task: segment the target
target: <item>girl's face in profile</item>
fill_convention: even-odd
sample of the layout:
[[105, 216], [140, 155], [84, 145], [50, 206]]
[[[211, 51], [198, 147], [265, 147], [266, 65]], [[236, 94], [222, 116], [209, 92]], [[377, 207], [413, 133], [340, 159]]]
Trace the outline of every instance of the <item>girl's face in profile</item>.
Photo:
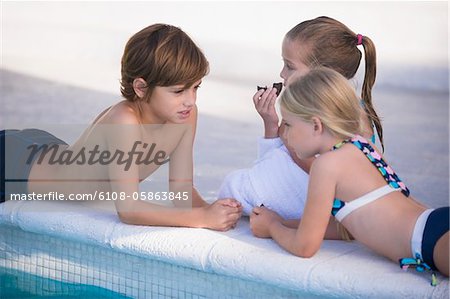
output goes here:
[[314, 156], [318, 152], [314, 149], [312, 140], [314, 131], [314, 126], [311, 122], [307, 122], [301, 119], [281, 106], [280, 109], [283, 120], [285, 126], [283, 134], [284, 140], [288, 140], [287, 141], [289, 148], [293, 149], [299, 159], [306, 159]]
[[304, 51], [298, 42], [292, 41], [288, 38], [284, 38], [282, 45], [282, 56], [284, 65], [280, 74], [280, 77], [284, 79], [284, 85], [287, 86], [296, 78], [300, 77], [306, 74], [310, 71], [310, 68], [302, 62], [302, 54]]
[[157, 86], [153, 89], [149, 103], [154, 113], [162, 123], [166, 122], [183, 124], [187, 122], [191, 115], [195, 106], [197, 95], [197, 91], [201, 83], [201, 79], [188, 88], [183, 85], [164, 86]]

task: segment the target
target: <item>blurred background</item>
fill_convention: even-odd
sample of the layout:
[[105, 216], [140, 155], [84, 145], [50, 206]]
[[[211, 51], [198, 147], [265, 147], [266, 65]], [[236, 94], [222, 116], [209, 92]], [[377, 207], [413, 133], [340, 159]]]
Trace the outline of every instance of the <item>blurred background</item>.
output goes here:
[[[377, 86], [448, 92], [448, 2], [391, 2], [387, 1], [366, 2], [240, 1], [95, 2], [2, 2], [2, 68], [12, 70], [82, 87], [119, 94], [120, 60], [125, 43], [132, 34], [153, 23], [162, 22], [179, 26], [191, 36], [204, 51], [211, 64], [211, 72], [207, 79], [226, 83], [233, 81], [233, 87], [228, 88], [228, 94], [234, 101], [238, 84], [246, 87], [280, 81], [279, 74], [282, 66], [281, 53], [281, 43], [285, 33], [299, 22], [324, 15], [338, 19], [355, 32], [369, 36], [377, 46], [378, 62]], [[241, 113], [223, 113], [221, 107], [205, 104], [204, 110], [225, 116], [241, 118]], [[215, 85], [203, 84], [209, 102], [215, 101], [218, 91]]]
[[[210, 63], [210, 73], [203, 83], [198, 98], [200, 116], [196, 147], [196, 172], [200, 191], [212, 198], [224, 175], [234, 169], [250, 166], [256, 155], [256, 138], [262, 134], [262, 123], [250, 100], [257, 86], [282, 81], [279, 75], [282, 66], [281, 43], [286, 32], [301, 21], [324, 15], [340, 20], [355, 32], [371, 37], [377, 48], [378, 70], [373, 102], [382, 117], [386, 136], [386, 155], [403, 178], [417, 196], [422, 197], [431, 205], [448, 204], [448, 114], [449, 110], [448, 21], [448, 2], [423, 2], [419, 1], [383, 2], [228, 1], [108, 2], [7, 2], [1, 1], [1, 106], [0, 128], [26, 123], [35, 125], [68, 123], [87, 124], [102, 110], [119, 100], [120, 60], [126, 42], [131, 35], [150, 24], [160, 22], [178, 26], [190, 35], [204, 51]], [[355, 85], [361, 87], [364, 68], [360, 67]]]

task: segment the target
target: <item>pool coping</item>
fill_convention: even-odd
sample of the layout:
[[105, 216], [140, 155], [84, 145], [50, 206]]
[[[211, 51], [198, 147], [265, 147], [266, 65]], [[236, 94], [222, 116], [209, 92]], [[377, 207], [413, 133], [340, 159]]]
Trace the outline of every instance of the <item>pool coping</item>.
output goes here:
[[[41, 202], [9, 201], [0, 205], [0, 223], [18, 227], [25, 231], [38, 233], [104, 247], [137, 256], [158, 260], [207, 272], [226, 275], [326, 297], [353, 297], [376, 298], [384, 297], [397, 298], [411, 297], [430, 298], [447, 298], [449, 293], [449, 280], [438, 275], [439, 286], [432, 287], [429, 282], [429, 275], [411, 270], [404, 272], [393, 262], [372, 252], [357, 242], [349, 242], [328, 240], [324, 241], [319, 252], [314, 257], [307, 259], [296, 257], [283, 250], [273, 240], [255, 238], [251, 233], [247, 218], [243, 217], [235, 229], [227, 232], [219, 232], [206, 229], [138, 226], [122, 224], [114, 212], [93, 210], [77, 203], [64, 203], [66, 211], [61, 211], [59, 202]], [[52, 211], [57, 205], [59, 210]]]

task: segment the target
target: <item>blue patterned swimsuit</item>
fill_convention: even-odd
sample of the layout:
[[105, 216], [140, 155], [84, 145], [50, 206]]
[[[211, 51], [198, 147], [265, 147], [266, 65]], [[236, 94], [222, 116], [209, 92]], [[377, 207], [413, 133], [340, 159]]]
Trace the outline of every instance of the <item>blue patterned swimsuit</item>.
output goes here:
[[336, 150], [346, 143], [351, 143], [361, 150], [370, 162], [376, 167], [387, 183], [387, 185], [379, 188], [367, 194], [348, 203], [345, 202], [337, 198], [334, 199], [333, 207], [331, 213], [338, 221], [342, 221], [346, 216], [358, 208], [371, 202], [393, 191], [401, 191], [404, 195], [408, 197], [410, 193], [408, 189], [405, 185], [381, 156], [370, 144], [366, 139], [358, 135], [353, 138], [342, 142], [334, 146], [332, 150]]
[[[411, 246], [412, 258], [404, 258], [398, 260], [401, 268], [415, 267], [418, 272], [430, 271], [432, 276], [431, 283], [434, 287], [437, 283], [436, 275], [433, 270], [437, 269], [434, 263], [433, 254], [437, 241], [446, 233], [449, 231], [449, 207], [443, 207], [436, 209], [427, 209], [419, 216], [416, 222], [411, 240]], [[394, 191], [400, 191], [408, 198], [410, 191], [381, 156], [371, 145], [367, 140], [360, 136], [356, 136], [353, 138], [342, 142], [334, 146], [332, 150], [336, 150], [346, 143], [351, 143], [357, 147], [378, 170], [388, 184], [349, 202], [345, 202], [337, 198], [334, 199], [331, 214], [340, 222], [353, 211]]]

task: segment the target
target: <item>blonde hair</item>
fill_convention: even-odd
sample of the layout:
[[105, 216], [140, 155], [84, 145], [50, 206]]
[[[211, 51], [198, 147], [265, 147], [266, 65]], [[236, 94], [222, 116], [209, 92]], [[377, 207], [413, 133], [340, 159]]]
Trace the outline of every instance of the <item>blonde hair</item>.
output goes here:
[[371, 39], [367, 36], [359, 36], [342, 23], [330, 17], [322, 16], [317, 18], [305, 21], [300, 23], [294, 27], [286, 34], [286, 38], [290, 40], [304, 45], [303, 49], [305, 49], [304, 58], [302, 62], [311, 68], [321, 66], [332, 68], [348, 79], [350, 79], [354, 77], [360, 65], [362, 54], [358, 47], [359, 38], [364, 51], [365, 59], [365, 71], [361, 94], [361, 98], [364, 104], [363, 107], [368, 117], [374, 124], [384, 151], [383, 129], [381, 121], [372, 104], [372, 90], [376, 77], [376, 51], [375, 46]]
[[337, 72], [329, 68], [319, 67], [312, 70], [289, 85], [285, 92], [281, 95], [280, 104], [283, 108], [305, 121], [310, 121], [312, 117], [318, 117], [331, 134], [337, 137], [345, 139], [362, 133], [362, 118], [365, 114], [356, 95], [355, 91], [350, 85], [346, 78]]
[[337, 231], [340, 236], [342, 240], [346, 241], [350, 241], [354, 238], [353, 237], [350, 233], [340, 222], [336, 222], [337, 230]]
[[[305, 121], [309, 121], [314, 117], [318, 117], [331, 134], [342, 139], [350, 138], [362, 133], [363, 127], [363, 122], [362, 118], [365, 117], [365, 112], [361, 106], [355, 91], [350, 85], [347, 79], [339, 73], [329, 68], [321, 67], [312, 70], [304, 76], [291, 83], [281, 96], [280, 105], [289, 112], [295, 115]], [[339, 221], [337, 224], [337, 230], [342, 239], [348, 241], [352, 239], [351, 235], [348, 231]]]

